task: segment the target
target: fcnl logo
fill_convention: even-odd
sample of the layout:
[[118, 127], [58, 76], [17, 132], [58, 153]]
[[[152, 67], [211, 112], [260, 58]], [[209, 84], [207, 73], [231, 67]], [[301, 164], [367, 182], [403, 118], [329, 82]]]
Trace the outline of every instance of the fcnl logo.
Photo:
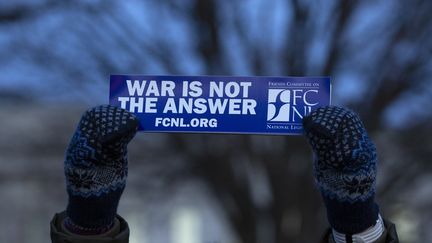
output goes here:
[[268, 99], [267, 122], [299, 122], [303, 117], [311, 112], [313, 106], [315, 106], [319, 103], [317, 99], [318, 95], [318, 90], [314, 89], [303, 90], [301, 89], [269, 89], [268, 94]]

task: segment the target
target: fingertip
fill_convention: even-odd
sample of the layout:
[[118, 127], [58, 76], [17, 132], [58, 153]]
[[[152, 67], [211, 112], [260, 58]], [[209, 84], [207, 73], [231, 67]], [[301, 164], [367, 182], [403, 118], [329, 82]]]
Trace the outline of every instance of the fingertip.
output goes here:
[[311, 130], [314, 125], [315, 122], [320, 114], [331, 108], [331, 106], [326, 106], [324, 107], [319, 107], [318, 109], [314, 110], [304, 117], [302, 121], [303, 126], [305, 131], [307, 132]]

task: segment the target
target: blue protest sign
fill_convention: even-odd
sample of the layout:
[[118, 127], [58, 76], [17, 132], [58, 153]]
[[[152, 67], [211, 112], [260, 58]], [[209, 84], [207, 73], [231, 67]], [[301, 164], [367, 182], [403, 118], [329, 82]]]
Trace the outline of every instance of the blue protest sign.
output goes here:
[[225, 76], [154, 76], [132, 75], [111, 75], [110, 82], [110, 104], [120, 107], [134, 113], [140, 121], [140, 130], [147, 132], [181, 132], [204, 133], [269, 134], [301, 134], [303, 130], [301, 122], [303, 117], [319, 107], [329, 105], [330, 103], [331, 86], [329, 77], [273, 77], [255, 76], [247, 77]]

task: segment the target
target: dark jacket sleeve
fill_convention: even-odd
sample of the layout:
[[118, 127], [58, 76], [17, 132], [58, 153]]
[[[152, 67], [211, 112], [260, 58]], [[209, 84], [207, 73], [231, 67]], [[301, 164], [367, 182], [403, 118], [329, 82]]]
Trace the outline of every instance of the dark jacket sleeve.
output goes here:
[[[395, 225], [389, 221], [388, 221], [384, 219], [384, 222], [385, 230], [383, 234], [375, 243], [399, 243]], [[335, 241], [334, 241], [331, 233], [331, 229], [328, 229], [326, 233], [321, 242], [322, 243], [335, 243]]]
[[129, 228], [127, 223], [124, 219], [117, 215], [117, 219], [118, 219], [120, 223], [119, 228], [120, 226], [119, 232], [112, 236], [83, 236], [75, 235], [65, 232], [62, 227], [62, 223], [66, 215], [64, 211], [55, 215], [52, 220], [50, 224], [51, 236], [52, 243], [129, 243]]

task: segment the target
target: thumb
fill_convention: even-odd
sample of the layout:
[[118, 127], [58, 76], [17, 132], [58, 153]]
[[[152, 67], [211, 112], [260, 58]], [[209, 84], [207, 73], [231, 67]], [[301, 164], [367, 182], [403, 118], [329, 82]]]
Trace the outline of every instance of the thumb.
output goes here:
[[89, 130], [90, 134], [92, 131], [98, 141], [103, 145], [115, 144], [119, 142], [126, 144], [134, 137], [138, 129], [139, 122], [135, 115], [125, 110], [115, 106], [107, 105], [102, 105], [89, 109], [85, 114], [83, 120], [87, 121], [93, 129], [93, 131]]

